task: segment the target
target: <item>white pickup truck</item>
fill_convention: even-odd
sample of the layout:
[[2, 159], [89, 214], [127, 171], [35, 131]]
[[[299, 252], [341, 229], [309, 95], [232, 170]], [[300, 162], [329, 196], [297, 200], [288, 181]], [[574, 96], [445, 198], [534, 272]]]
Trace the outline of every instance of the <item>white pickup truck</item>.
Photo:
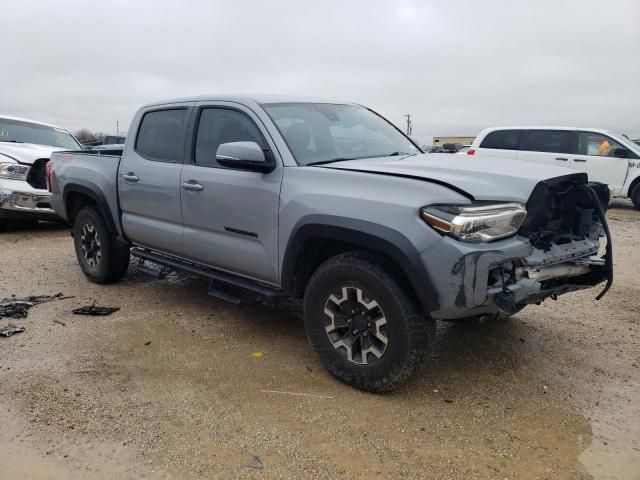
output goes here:
[[613, 197], [630, 198], [636, 207], [640, 209], [640, 145], [624, 137], [604, 129], [568, 127], [494, 127], [483, 130], [476, 138], [471, 147], [466, 153], [470, 155], [478, 154], [485, 156], [522, 160], [566, 167], [587, 173], [590, 181], [600, 182], [608, 185]]
[[45, 185], [44, 176], [45, 166], [53, 152], [64, 150], [78, 150], [82, 147], [68, 131], [52, 125], [16, 117], [0, 115], [0, 232], [4, 229], [9, 220], [53, 220], [58, 219], [51, 207], [49, 200], [50, 194]]

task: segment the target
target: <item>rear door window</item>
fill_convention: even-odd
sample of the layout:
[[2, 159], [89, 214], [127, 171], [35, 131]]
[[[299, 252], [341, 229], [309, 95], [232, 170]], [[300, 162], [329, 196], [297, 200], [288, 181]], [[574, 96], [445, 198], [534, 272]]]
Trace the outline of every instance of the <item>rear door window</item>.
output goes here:
[[525, 144], [522, 149], [527, 151], [555, 153], [572, 153], [573, 149], [574, 136], [574, 132], [565, 130], [532, 130], [528, 132]]
[[187, 122], [187, 108], [148, 111], [143, 117], [139, 129], [135, 146], [136, 153], [149, 160], [173, 163], [182, 162]]
[[497, 130], [489, 133], [483, 140], [480, 145], [480, 148], [510, 150], [519, 150], [523, 132], [523, 130]]

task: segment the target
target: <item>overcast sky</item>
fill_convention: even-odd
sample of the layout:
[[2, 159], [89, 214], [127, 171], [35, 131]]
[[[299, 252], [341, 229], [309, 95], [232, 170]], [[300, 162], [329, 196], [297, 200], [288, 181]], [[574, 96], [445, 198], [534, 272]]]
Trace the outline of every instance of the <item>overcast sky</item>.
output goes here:
[[474, 135], [487, 126], [532, 124], [604, 127], [640, 138], [640, 0], [560, 1], [429, 1], [289, 1], [143, 0], [93, 2], [68, 0], [1, 2], [7, 3], [0, 17], [0, 112], [46, 121], [74, 130], [82, 127], [114, 133], [117, 119], [125, 130], [138, 106], [150, 101], [206, 93], [269, 93], [307, 95], [366, 104], [401, 126], [406, 113], [413, 114], [415, 135], [421, 143], [430, 143], [433, 135]]

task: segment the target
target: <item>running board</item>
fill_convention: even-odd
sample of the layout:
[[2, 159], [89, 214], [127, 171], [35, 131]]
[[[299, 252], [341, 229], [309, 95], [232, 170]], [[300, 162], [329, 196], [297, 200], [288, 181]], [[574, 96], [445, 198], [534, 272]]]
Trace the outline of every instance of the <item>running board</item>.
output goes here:
[[[190, 262], [174, 257], [161, 254], [142, 248], [135, 247], [131, 249], [131, 254], [140, 259], [150, 261], [169, 268], [183, 271], [210, 279], [209, 294], [217, 298], [236, 304], [236, 305], [242, 302], [244, 296], [238, 296], [234, 294], [225, 292], [218, 287], [214, 288], [214, 282], [234, 287], [243, 290], [258, 294], [265, 297], [273, 298], [283, 295], [282, 291], [262, 283], [257, 282], [232, 274]], [[146, 267], [143, 271], [147, 271]]]

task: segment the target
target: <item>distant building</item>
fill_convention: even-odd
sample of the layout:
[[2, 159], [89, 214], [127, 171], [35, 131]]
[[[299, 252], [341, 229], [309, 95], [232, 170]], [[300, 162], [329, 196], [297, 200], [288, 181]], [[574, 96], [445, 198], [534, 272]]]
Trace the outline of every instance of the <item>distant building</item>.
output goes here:
[[433, 136], [433, 146], [441, 146], [447, 143], [467, 145], [471, 145], [475, 137], [473, 136]]

